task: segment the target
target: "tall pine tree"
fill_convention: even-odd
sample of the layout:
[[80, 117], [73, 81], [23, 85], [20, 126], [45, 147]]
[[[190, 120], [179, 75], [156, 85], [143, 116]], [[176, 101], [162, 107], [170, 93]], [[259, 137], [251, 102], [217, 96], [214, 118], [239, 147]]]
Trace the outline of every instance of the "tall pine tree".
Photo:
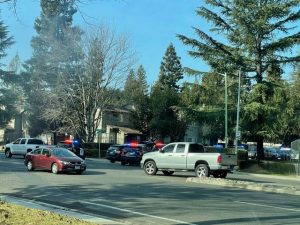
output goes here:
[[159, 83], [164, 87], [175, 89], [177, 91], [180, 89], [178, 83], [178, 81], [182, 79], [183, 77], [183, 71], [182, 66], [180, 61], [180, 57], [178, 57], [174, 47], [172, 43], [168, 46], [168, 47], [161, 63], [159, 77]]
[[[281, 65], [295, 62], [300, 60], [300, 56], [284, 54], [289, 50], [299, 43], [300, 33], [292, 24], [300, 20], [299, 0], [272, 0], [268, 1], [254, 0], [245, 1], [241, 0], [220, 1], [218, 0], [206, 0], [206, 5], [197, 9], [197, 14], [207, 20], [212, 24], [211, 33], [208, 33], [198, 28], [194, 28], [196, 34], [198, 39], [192, 38], [182, 35], [178, 35], [179, 39], [185, 44], [193, 48], [188, 53], [193, 57], [200, 58], [207, 62], [211, 67], [219, 72], [231, 71], [240, 69], [245, 72], [249, 73], [249, 77], [253, 78], [256, 84], [253, 90], [256, 94], [257, 98], [252, 98], [252, 106], [256, 106], [254, 110], [247, 106], [244, 110], [251, 109], [250, 123], [255, 125], [252, 134], [253, 139], [257, 142], [258, 156], [263, 157], [263, 148], [264, 134], [268, 133], [268, 128], [271, 124], [267, 116], [271, 109], [266, 107], [263, 97], [270, 94], [268, 81], [265, 80], [267, 70], [271, 64]], [[220, 37], [217, 40], [216, 35]]]

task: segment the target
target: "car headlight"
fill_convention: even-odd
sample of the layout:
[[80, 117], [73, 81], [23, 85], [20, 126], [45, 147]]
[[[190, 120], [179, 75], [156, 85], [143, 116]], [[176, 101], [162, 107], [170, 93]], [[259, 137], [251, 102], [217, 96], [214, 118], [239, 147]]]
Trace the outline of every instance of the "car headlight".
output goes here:
[[82, 164], [84, 165], [85, 164], [85, 160], [82, 160], [81, 163]]
[[63, 161], [59, 161], [64, 165], [69, 165], [71, 163], [69, 162]]

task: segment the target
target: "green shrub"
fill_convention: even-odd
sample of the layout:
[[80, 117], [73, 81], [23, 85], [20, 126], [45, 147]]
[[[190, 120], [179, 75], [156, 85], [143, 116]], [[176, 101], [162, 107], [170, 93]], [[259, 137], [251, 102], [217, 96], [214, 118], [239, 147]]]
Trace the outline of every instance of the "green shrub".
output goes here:
[[259, 165], [261, 168], [271, 173], [278, 174], [291, 175], [295, 175], [296, 173], [295, 165], [291, 163], [281, 162], [264, 162], [264, 163]]

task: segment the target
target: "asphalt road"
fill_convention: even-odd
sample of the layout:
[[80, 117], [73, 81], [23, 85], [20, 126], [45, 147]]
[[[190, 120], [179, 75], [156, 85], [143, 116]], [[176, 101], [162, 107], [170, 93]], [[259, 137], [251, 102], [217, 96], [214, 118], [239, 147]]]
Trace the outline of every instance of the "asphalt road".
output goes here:
[[[43, 171], [28, 172], [24, 166], [22, 158], [15, 157], [11, 159], [7, 159], [0, 153], [0, 191], [1, 195], [7, 195], [44, 202], [69, 208], [75, 209], [126, 224], [203, 224], [207, 225], [232, 224], [299, 224], [300, 218], [300, 200], [299, 196], [288, 195], [249, 191], [238, 189], [191, 183], [186, 183], [186, 178], [193, 175], [193, 173], [176, 173], [170, 177], [166, 177], [159, 172], [156, 176], [147, 176], [138, 166], [122, 166], [118, 163], [112, 164], [106, 160], [87, 159], [88, 170], [83, 175], [67, 174], [60, 174], [56, 175]], [[228, 178], [237, 178], [230, 174]]]

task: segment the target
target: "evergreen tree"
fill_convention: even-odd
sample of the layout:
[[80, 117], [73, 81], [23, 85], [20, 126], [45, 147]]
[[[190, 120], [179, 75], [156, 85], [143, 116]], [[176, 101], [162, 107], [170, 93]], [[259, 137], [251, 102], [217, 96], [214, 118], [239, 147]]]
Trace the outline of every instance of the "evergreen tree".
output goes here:
[[[31, 107], [29, 112], [31, 120], [29, 122], [31, 135], [36, 135], [47, 129], [57, 130], [57, 125], [51, 127], [35, 126], [34, 123], [38, 120], [44, 125], [49, 124], [44, 117], [44, 111], [42, 108], [46, 109], [49, 105], [51, 93], [55, 92], [56, 86], [60, 84], [60, 77], [70, 77], [70, 83], [75, 81], [71, 79], [71, 74], [76, 72], [83, 59], [82, 50], [80, 46], [82, 31], [77, 27], [72, 26], [72, 19], [76, 11], [74, 4], [75, 0], [54, 0], [50, 1], [44, 0], [40, 0], [41, 10], [41, 14], [35, 21], [34, 28], [38, 34], [31, 39], [31, 44], [33, 51], [31, 59], [26, 62], [25, 67], [26, 71], [23, 75], [24, 87], [25, 93]], [[59, 124], [54, 121], [51, 124]]]
[[176, 90], [177, 91], [180, 89], [178, 83], [178, 81], [182, 79], [183, 77], [183, 71], [180, 60], [180, 57], [178, 57], [174, 47], [172, 43], [168, 46], [168, 47], [161, 63], [159, 77], [159, 82], [161, 83], [162, 87], [172, 88]]
[[149, 87], [147, 83], [146, 76], [146, 72], [143, 66], [141, 65], [140, 65], [137, 71], [137, 81], [140, 91], [140, 93], [144, 95], [148, 95], [148, 89]]
[[[227, 40], [223, 42], [217, 40], [214, 35], [211, 35], [198, 28], [193, 28], [198, 36], [198, 40], [193, 38], [189, 38], [183, 35], [178, 35], [179, 39], [185, 44], [193, 48], [189, 53], [192, 57], [201, 58], [207, 62], [212, 68], [220, 72], [241, 69], [255, 79], [256, 83], [253, 90], [256, 94], [256, 97], [250, 99], [252, 106], [256, 105], [255, 110], [251, 110], [251, 122], [255, 127], [252, 132], [252, 136], [257, 142], [258, 155], [263, 157], [263, 144], [264, 136], [271, 124], [267, 116], [271, 109], [266, 107], [264, 97], [268, 95], [275, 92], [270, 91], [269, 84], [264, 78], [268, 69], [271, 64], [280, 65], [299, 61], [300, 57], [294, 55], [288, 56], [284, 53], [299, 43], [300, 31], [293, 31], [294, 27], [290, 23], [295, 23], [300, 20], [299, 0], [273, 0], [269, 1], [251, 0], [247, 1], [239, 0], [222, 1], [216, 0], [206, 0], [206, 4], [216, 9], [215, 12], [205, 6], [198, 8], [197, 13], [204, 18], [213, 24], [211, 31], [221, 36]], [[251, 108], [246, 106], [245, 111]]]
[[[16, 102], [17, 96], [13, 89], [12, 88], [11, 84], [13, 84], [15, 77], [15, 75], [11, 72], [7, 72], [1, 69], [2, 65], [1, 60], [0, 63], [0, 128], [4, 128], [7, 124], [13, 117], [16, 112]], [[2, 58], [6, 56], [6, 50], [14, 43], [13, 39], [9, 34], [8, 28], [4, 25], [3, 21], [0, 21], [0, 60], [2, 59]]]
[[128, 74], [127, 78], [125, 82], [124, 89], [124, 98], [125, 102], [123, 103], [130, 104], [134, 104], [134, 100], [138, 86], [135, 73], [133, 69], [131, 69]]

